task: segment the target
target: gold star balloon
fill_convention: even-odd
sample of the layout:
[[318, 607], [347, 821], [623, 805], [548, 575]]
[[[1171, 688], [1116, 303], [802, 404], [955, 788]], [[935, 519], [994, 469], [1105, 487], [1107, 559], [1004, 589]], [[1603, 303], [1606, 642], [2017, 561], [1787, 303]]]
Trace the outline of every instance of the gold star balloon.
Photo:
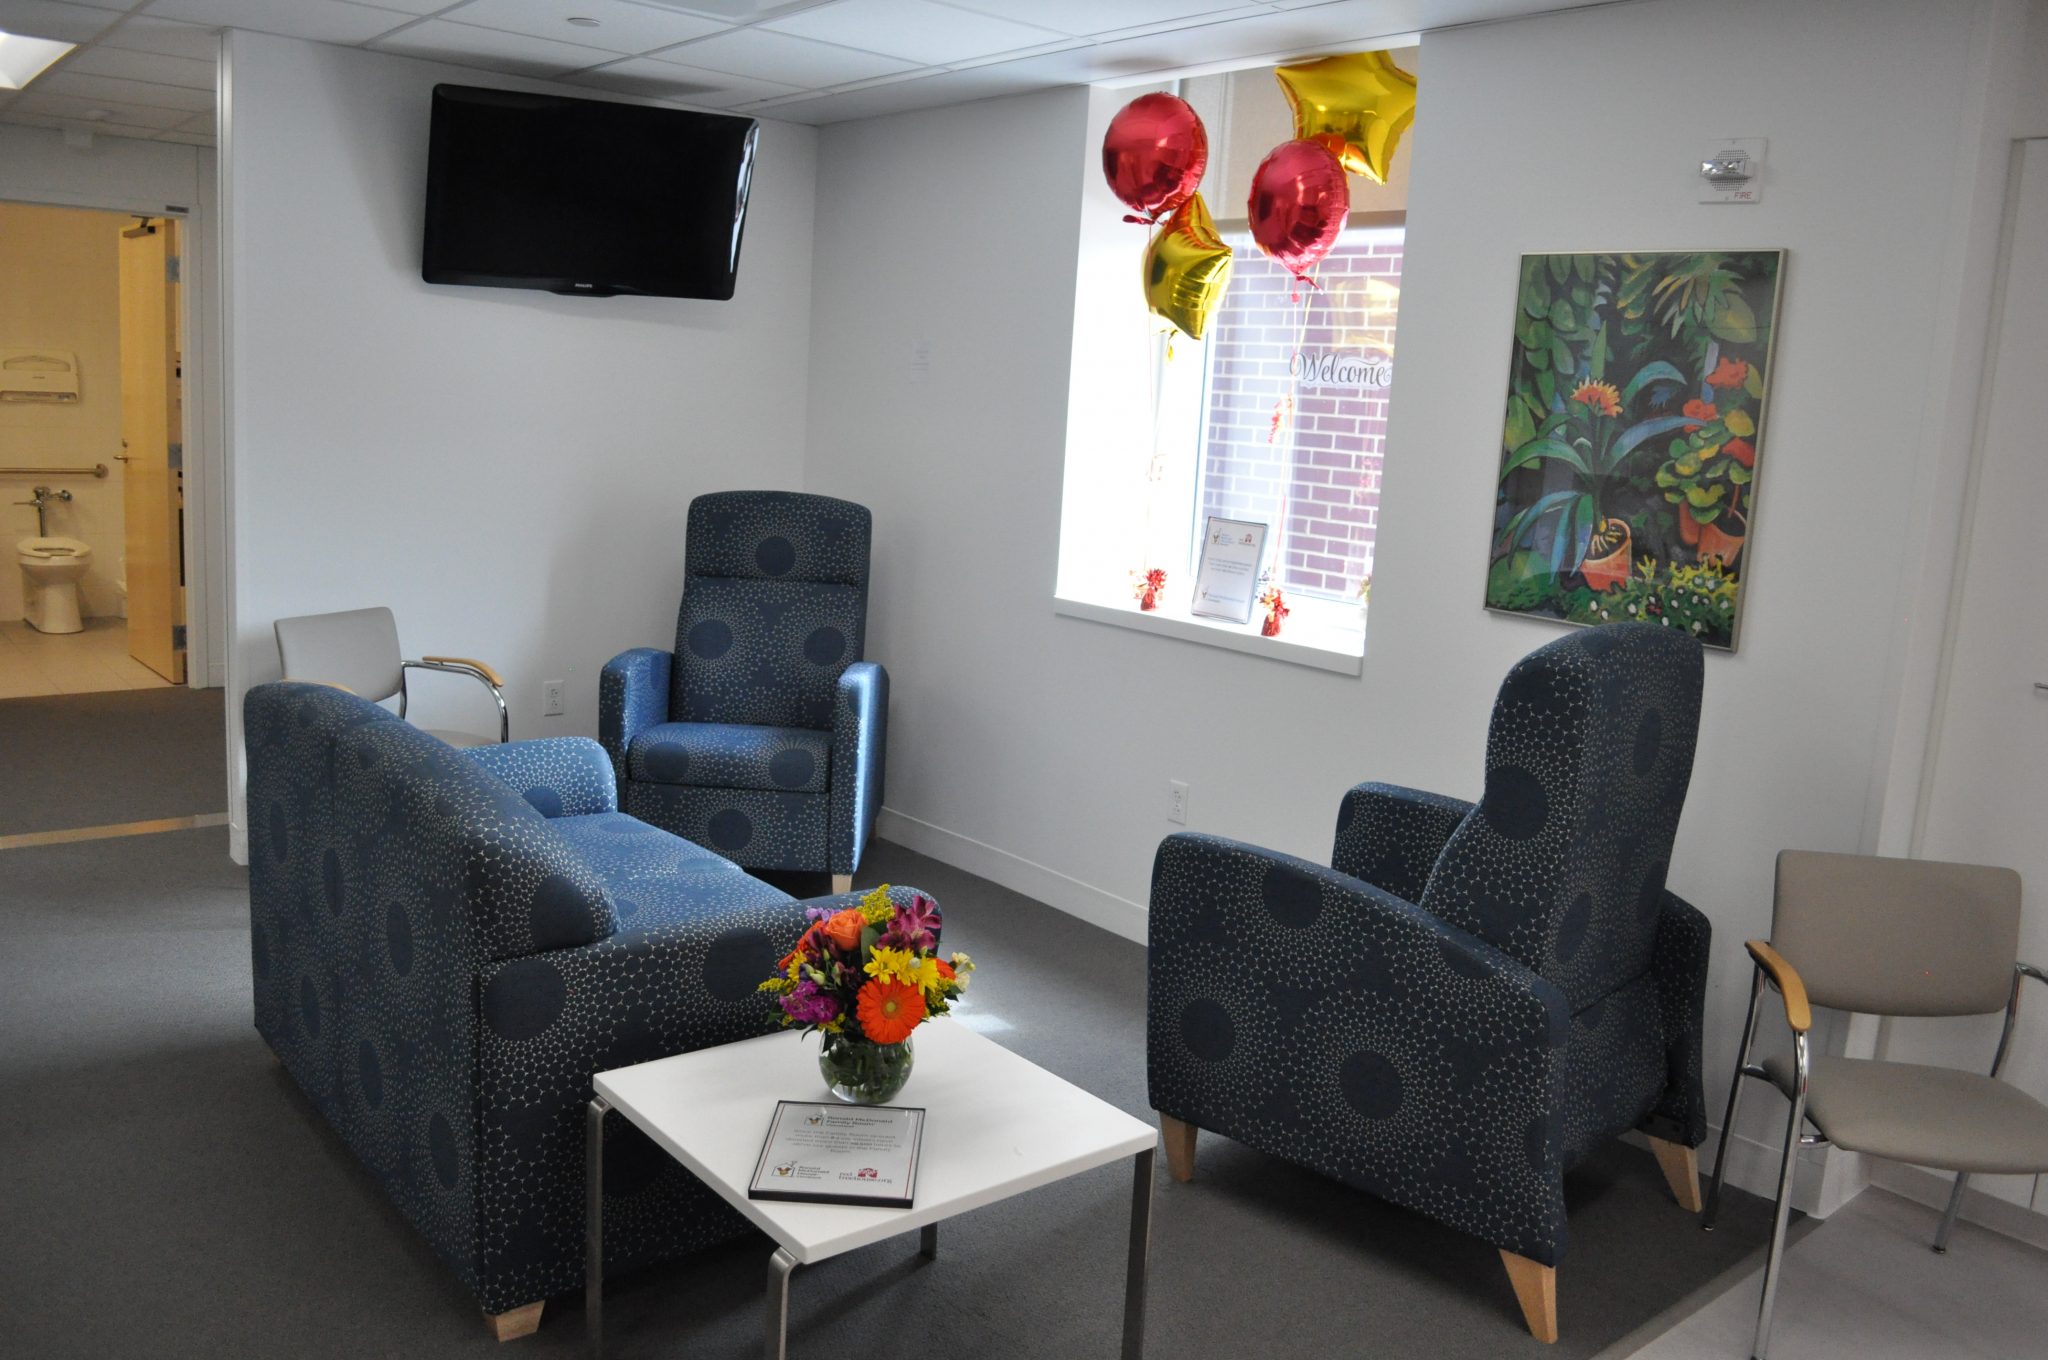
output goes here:
[[1397, 143], [1413, 119], [1417, 96], [1416, 79], [1393, 64], [1386, 51], [1338, 55], [1302, 64], [1275, 68], [1275, 73], [1293, 113], [1297, 138], [1321, 141], [1335, 153], [1346, 170], [1385, 184]]
[[1191, 338], [1200, 340], [1213, 313], [1227, 290], [1233, 261], [1231, 248], [1223, 242], [1200, 194], [1194, 193], [1176, 210], [1149, 244], [1144, 258], [1143, 283], [1148, 309]]

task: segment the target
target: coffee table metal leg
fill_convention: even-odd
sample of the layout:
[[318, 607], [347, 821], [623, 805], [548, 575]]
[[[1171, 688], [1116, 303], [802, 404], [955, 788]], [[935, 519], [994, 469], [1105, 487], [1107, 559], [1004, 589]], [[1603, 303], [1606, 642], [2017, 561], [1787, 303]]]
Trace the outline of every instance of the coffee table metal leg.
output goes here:
[[767, 1278], [765, 1328], [765, 1354], [769, 1360], [786, 1360], [789, 1289], [789, 1280], [799, 1263], [787, 1250], [779, 1247], [769, 1260]]
[[1154, 1181], [1154, 1148], [1147, 1148], [1135, 1156], [1122, 1360], [1140, 1360], [1144, 1347], [1145, 1296], [1151, 1210]]
[[938, 1252], [938, 1225], [934, 1223], [925, 1226], [921, 1231], [920, 1246], [920, 1254], [927, 1259], [936, 1259]]
[[586, 1131], [586, 1332], [588, 1354], [592, 1360], [599, 1360], [602, 1355], [602, 1305], [603, 1249], [602, 1224], [603, 1122], [611, 1107], [602, 1097], [594, 1097], [587, 1108]]

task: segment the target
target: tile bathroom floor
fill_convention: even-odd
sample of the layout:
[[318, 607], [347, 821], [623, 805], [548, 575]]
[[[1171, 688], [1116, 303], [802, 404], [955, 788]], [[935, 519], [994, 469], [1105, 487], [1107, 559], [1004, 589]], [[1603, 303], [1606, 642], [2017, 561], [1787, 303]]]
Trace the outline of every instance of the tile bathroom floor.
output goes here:
[[20, 619], [0, 621], [0, 699], [165, 687], [171, 684], [128, 654], [127, 621], [119, 618], [89, 618], [81, 633], [62, 635], [41, 634]]

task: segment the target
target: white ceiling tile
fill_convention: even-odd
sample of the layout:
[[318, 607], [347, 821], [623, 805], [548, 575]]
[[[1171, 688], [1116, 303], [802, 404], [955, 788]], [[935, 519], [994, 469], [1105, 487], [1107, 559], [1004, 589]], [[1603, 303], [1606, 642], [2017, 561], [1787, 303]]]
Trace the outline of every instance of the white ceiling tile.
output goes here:
[[639, 0], [657, 7], [695, 14], [736, 24], [748, 23], [783, 12], [807, 8], [828, 0]]
[[97, 48], [158, 53], [217, 64], [220, 45], [219, 32], [208, 26], [139, 15], [130, 18], [97, 42]]
[[376, 41], [374, 50], [399, 52], [499, 72], [551, 76], [612, 61], [617, 54], [595, 48], [439, 20], [429, 20]]
[[69, 120], [92, 121], [86, 116], [99, 111], [107, 116], [100, 123], [145, 128], [157, 131], [169, 130], [186, 121], [190, 115], [182, 110], [155, 108], [44, 92], [36, 87], [18, 95], [9, 109], [10, 113], [39, 113]]
[[101, 34], [119, 18], [119, 14], [108, 9], [42, 0], [0, 0], [0, 31], [76, 43], [87, 42]]
[[[621, 0], [471, 0], [436, 17], [452, 21], [624, 53], [640, 53], [726, 30], [727, 25], [708, 19]], [[571, 16], [598, 20], [595, 28], [569, 24]]]
[[571, 83], [627, 94], [719, 108], [802, 91], [791, 86], [653, 59], [634, 57], [569, 77]]
[[658, 53], [656, 59], [720, 70], [793, 86], [818, 88], [916, 69], [917, 63], [753, 28], [737, 30]]
[[1034, 47], [1065, 35], [1053, 30], [919, 0], [840, 0], [836, 3], [765, 22], [763, 28], [879, 52], [920, 64], [949, 64], [1015, 49]]
[[183, 110], [186, 114], [212, 111], [215, 96], [212, 91], [74, 72], [68, 64], [35, 82], [32, 88], [38, 91], [75, 96], [81, 99], [117, 102], [157, 108]]
[[1187, 20], [1221, 11], [1241, 13], [1266, 9], [1264, 5], [1246, 5], [1233, 0], [1031, 0], [1025, 5], [1012, 0], [946, 0], [956, 7], [999, 17], [1027, 20], [1033, 24], [1078, 36], [1083, 36]]
[[984, 67], [964, 71], [948, 72], [886, 84], [783, 101], [741, 106], [739, 111], [804, 123], [826, 123], [881, 116], [939, 105], [950, 105], [1046, 88], [1044, 81], [1008, 75], [1002, 67]]
[[217, 85], [217, 63], [213, 61], [116, 48], [97, 44], [73, 55], [63, 64], [62, 72], [143, 81], [206, 91], [210, 97]]
[[412, 20], [411, 16], [397, 11], [350, 3], [345, 0], [153, 0], [150, 15], [212, 26], [246, 29], [312, 40], [357, 45]]

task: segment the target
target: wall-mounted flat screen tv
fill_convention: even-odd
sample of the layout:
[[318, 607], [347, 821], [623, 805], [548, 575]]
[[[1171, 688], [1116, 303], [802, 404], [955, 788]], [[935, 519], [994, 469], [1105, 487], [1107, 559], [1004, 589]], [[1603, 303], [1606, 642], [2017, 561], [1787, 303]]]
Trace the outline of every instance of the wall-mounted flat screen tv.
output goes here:
[[433, 92], [422, 275], [430, 283], [526, 288], [569, 294], [731, 299], [734, 292], [759, 125], [747, 118], [637, 105], [444, 84]]

